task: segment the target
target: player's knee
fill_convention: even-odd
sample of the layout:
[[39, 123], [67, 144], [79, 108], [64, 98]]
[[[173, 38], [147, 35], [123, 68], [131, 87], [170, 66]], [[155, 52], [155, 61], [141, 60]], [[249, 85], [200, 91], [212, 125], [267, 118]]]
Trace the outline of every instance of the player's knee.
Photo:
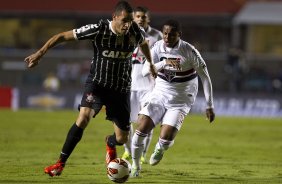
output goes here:
[[84, 128], [87, 126], [90, 121], [91, 117], [91, 116], [86, 114], [82, 114], [80, 113], [79, 117], [78, 117], [76, 122], [79, 127]]
[[148, 134], [153, 130], [154, 126], [154, 124], [152, 120], [149, 116], [144, 115], [140, 114], [142, 115], [139, 115], [138, 120], [138, 125], [137, 129], [141, 132], [147, 134]]

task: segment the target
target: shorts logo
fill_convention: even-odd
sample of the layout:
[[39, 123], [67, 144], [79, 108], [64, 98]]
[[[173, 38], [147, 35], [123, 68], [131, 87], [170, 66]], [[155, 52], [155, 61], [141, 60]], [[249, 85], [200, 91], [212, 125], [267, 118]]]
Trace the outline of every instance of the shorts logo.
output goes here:
[[179, 119], [178, 117], [179, 123], [181, 123], [182, 124], [184, 120], [185, 116], [181, 113], [179, 113]]
[[150, 102], [146, 102], [143, 106], [144, 107], [146, 107], [149, 103]]
[[95, 101], [93, 96], [91, 92], [90, 94], [86, 94], [87, 98], [86, 96], [86, 101], [89, 103], [93, 103]]

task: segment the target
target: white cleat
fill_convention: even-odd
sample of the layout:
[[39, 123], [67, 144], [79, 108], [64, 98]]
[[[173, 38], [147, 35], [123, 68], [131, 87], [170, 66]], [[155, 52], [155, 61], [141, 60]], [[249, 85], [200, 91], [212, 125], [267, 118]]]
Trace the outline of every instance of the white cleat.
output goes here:
[[164, 152], [164, 151], [160, 149], [156, 149], [156, 147], [153, 153], [150, 158], [150, 165], [151, 165], [153, 166], [158, 164], [161, 160], [163, 156]]

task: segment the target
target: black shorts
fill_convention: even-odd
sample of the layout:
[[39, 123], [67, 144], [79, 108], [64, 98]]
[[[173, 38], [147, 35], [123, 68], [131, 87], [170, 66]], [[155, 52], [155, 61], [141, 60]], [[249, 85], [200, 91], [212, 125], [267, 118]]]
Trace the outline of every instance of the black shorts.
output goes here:
[[104, 104], [106, 107], [106, 119], [112, 121], [121, 129], [125, 131], [129, 131], [130, 127], [130, 93], [121, 93], [121, 92], [106, 88], [100, 86], [92, 82], [87, 82], [86, 81], [85, 88], [81, 102], [81, 107], [88, 107], [94, 109], [96, 115], [98, 114]]

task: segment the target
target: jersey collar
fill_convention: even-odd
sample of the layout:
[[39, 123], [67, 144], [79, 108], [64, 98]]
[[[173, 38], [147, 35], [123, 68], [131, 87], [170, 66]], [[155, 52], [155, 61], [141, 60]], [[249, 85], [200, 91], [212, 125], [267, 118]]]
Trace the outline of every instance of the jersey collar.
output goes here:
[[112, 26], [112, 21], [109, 21], [108, 19], [109, 25], [109, 27], [112, 32], [117, 35], [117, 34], [114, 30]]

